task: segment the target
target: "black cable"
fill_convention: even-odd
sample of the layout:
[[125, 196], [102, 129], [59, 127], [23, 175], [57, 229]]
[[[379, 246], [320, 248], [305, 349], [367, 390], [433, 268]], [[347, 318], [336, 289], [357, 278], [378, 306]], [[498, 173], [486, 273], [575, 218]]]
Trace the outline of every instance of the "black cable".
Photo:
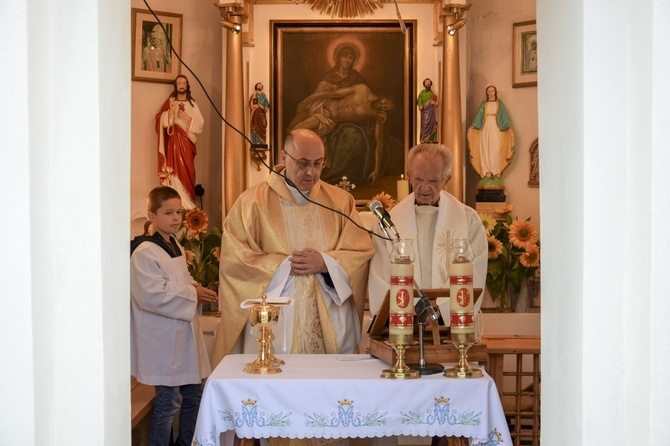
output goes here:
[[307, 196], [286, 176], [270, 167], [265, 161], [258, 151], [259, 144], [253, 143], [250, 138], [226, 120], [214, 103], [201, 81], [195, 73], [182, 59], [173, 46], [167, 31], [163, 24], [146, 0], [143, 0], [146, 6], [158, 23], [164, 32], [168, 44], [171, 50], [180, 62], [196, 80], [200, 86], [212, 107], [223, 122], [232, 129], [243, 137], [250, 145], [264, 166], [271, 172], [283, 177], [287, 184], [295, 188], [301, 196], [309, 202], [336, 213], [344, 217], [353, 223], [357, 227], [373, 235], [388, 241], [394, 241], [391, 238], [383, 236], [360, 225], [347, 215], [340, 211], [329, 207], [311, 199]]

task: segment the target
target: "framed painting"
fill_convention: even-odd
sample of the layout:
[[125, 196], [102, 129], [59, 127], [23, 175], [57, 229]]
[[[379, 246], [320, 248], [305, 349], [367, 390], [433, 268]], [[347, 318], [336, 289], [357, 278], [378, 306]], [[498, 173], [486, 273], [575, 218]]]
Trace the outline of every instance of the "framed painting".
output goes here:
[[513, 84], [513, 88], [537, 86], [538, 53], [537, 42], [537, 35], [536, 20], [523, 22], [513, 23], [513, 71], [512, 76]]
[[286, 135], [293, 129], [308, 128], [318, 133], [326, 145], [326, 164], [321, 173], [322, 180], [350, 191], [358, 201], [369, 200], [382, 190], [396, 198], [398, 181], [405, 172], [407, 152], [415, 138], [415, 57], [416, 21], [406, 21], [407, 32], [403, 35], [397, 21], [359, 22], [320, 21], [316, 22], [272, 21], [273, 103], [278, 105], [273, 111], [273, 153], [277, 161]]
[[181, 63], [174, 53], [181, 54], [182, 28], [182, 15], [164, 12], [155, 12], [159, 22], [149, 10], [143, 10], [132, 8], [132, 80], [137, 81], [172, 83], [181, 70]]

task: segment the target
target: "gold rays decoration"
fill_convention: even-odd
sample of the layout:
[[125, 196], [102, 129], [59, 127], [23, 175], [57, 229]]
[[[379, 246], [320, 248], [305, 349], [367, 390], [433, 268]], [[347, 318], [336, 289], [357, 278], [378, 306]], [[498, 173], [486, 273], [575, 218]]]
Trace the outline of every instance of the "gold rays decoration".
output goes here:
[[311, 9], [317, 11], [322, 14], [327, 14], [333, 17], [348, 18], [363, 17], [368, 14], [373, 14], [376, 9], [383, 7], [383, 0], [305, 0], [306, 3], [311, 5]]

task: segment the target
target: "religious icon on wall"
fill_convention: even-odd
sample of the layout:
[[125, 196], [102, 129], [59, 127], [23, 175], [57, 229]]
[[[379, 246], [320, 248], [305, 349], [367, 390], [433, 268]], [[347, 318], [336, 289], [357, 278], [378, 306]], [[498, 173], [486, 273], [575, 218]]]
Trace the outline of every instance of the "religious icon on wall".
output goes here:
[[277, 61], [272, 91], [274, 104], [273, 145], [275, 151], [280, 149], [287, 133], [296, 128], [309, 128], [321, 137], [326, 148], [326, 163], [321, 176], [322, 180], [335, 185], [345, 177], [356, 186], [352, 191], [354, 197], [368, 199], [383, 190], [395, 190], [397, 180], [404, 171], [406, 150], [413, 145], [413, 126], [416, 109], [413, 104], [413, 58], [411, 53], [415, 36], [414, 23], [407, 23], [408, 31], [405, 36], [395, 23], [320, 23], [274, 22], [273, 27], [273, 59]]

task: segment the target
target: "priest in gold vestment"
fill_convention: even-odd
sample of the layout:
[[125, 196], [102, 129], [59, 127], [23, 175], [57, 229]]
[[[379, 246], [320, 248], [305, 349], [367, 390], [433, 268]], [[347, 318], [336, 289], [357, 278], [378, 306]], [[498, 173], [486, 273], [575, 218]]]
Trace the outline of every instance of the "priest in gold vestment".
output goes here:
[[[217, 331], [213, 360], [214, 367], [226, 355], [238, 349], [250, 311], [239, 308], [242, 301], [259, 298], [264, 292], [269, 296], [288, 296], [294, 301], [294, 320], [289, 341], [290, 353], [354, 353], [360, 339], [369, 263], [374, 251], [369, 234], [352, 223], [346, 216], [362, 226], [353, 198], [348, 192], [319, 180], [324, 161], [324, 146], [318, 135], [308, 129], [296, 129], [287, 136], [281, 156], [284, 164], [276, 167], [265, 182], [250, 188], [239, 197], [224, 221], [220, 265], [221, 324]], [[341, 212], [344, 216], [304, 199], [299, 190], [311, 200]]]

